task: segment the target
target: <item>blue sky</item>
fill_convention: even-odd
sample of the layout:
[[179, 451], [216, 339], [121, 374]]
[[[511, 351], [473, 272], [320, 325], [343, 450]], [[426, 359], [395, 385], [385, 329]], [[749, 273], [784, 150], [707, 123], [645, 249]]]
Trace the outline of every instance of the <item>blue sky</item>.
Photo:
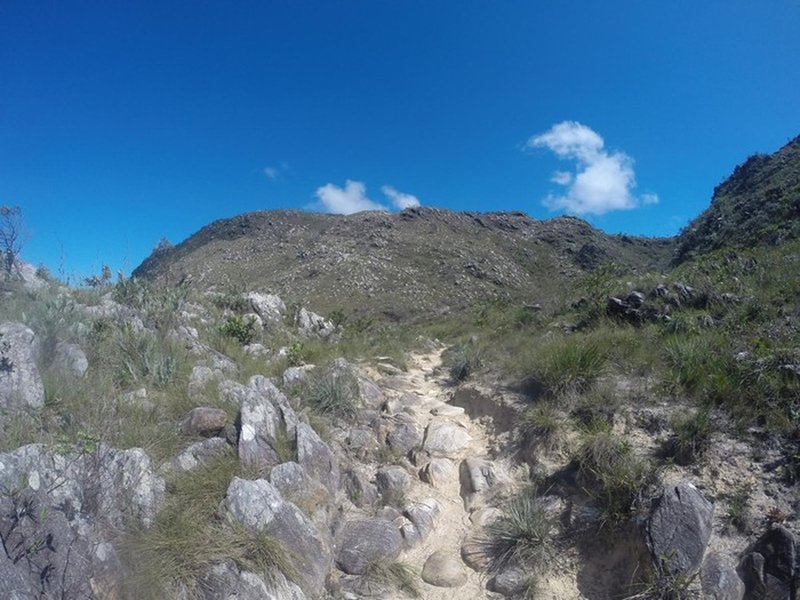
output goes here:
[[129, 273], [164, 236], [175, 244], [212, 220], [259, 209], [294, 208], [341, 211], [413, 204], [471, 211], [522, 210], [539, 219], [574, 212], [606, 231], [670, 236], [708, 205], [713, 188], [751, 153], [774, 151], [800, 132], [800, 4], [795, 0], [618, 1], [397, 1], [121, 2], [4, 0], [0, 5], [0, 204], [21, 205], [31, 234], [23, 255], [29, 261], [74, 278], [98, 272], [103, 262]]

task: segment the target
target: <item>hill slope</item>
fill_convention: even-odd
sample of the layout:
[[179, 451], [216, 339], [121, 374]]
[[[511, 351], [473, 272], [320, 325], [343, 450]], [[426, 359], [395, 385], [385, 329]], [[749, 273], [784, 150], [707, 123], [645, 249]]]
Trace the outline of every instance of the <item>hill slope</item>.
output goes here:
[[300, 298], [319, 311], [343, 310], [347, 314], [375, 315], [396, 320], [423, 318], [493, 299], [549, 304], [557, 298], [566, 283], [600, 263], [614, 261], [630, 269], [656, 268], [666, 263], [672, 250], [671, 241], [607, 235], [572, 217], [539, 222], [521, 213], [458, 213], [443, 209], [415, 208], [398, 213], [368, 212], [348, 216], [289, 211], [256, 212], [214, 222], [175, 247], [155, 252], [133, 272], [133, 276], [171, 281], [184, 280], [193, 286], [265, 289], [289, 298]]
[[788, 240], [800, 238], [800, 135], [772, 155], [754, 155], [738, 166], [727, 180], [715, 188], [711, 205], [688, 225], [678, 238], [676, 262], [682, 262], [694, 256], [724, 247], [750, 247], [760, 245], [775, 245]]

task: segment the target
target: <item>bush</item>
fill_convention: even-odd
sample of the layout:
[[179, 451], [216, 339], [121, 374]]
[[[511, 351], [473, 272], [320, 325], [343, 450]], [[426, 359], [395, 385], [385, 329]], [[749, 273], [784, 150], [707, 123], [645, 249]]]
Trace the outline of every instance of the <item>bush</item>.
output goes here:
[[243, 345], [247, 345], [253, 342], [256, 336], [256, 321], [238, 315], [234, 315], [227, 318], [219, 330], [222, 335], [233, 338]]
[[491, 575], [497, 575], [510, 566], [518, 566], [529, 572], [539, 572], [551, 553], [551, 532], [553, 524], [541, 502], [530, 489], [510, 498], [505, 505], [503, 515], [485, 526], [485, 538], [482, 543], [484, 553], [488, 561], [488, 570]]

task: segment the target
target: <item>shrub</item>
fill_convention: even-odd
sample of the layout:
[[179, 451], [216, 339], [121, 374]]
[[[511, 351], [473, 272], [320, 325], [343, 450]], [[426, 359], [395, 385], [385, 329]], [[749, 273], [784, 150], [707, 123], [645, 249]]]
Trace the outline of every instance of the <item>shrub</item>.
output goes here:
[[488, 561], [488, 570], [490, 574], [497, 575], [508, 567], [515, 565], [526, 571], [537, 572], [543, 567], [551, 552], [551, 531], [553, 524], [539, 498], [529, 489], [510, 498], [505, 505], [503, 515], [485, 526], [485, 538], [482, 543], [484, 553]]
[[253, 342], [256, 336], [256, 325], [255, 321], [238, 315], [234, 315], [227, 318], [219, 330], [222, 335], [233, 338], [243, 345], [247, 345]]
[[173, 347], [150, 332], [135, 330], [127, 325], [123, 330], [114, 332], [111, 351], [105, 359], [109, 362], [115, 383], [124, 389], [135, 384], [148, 384], [162, 390], [176, 380], [184, 355], [179, 349]]
[[549, 401], [543, 401], [526, 409], [521, 427], [524, 442], [527, 447], [534, 448], [542, 448], [548, 451], [558, 450], [563, 445], [565, 425], [562, 416], [554, 403]]

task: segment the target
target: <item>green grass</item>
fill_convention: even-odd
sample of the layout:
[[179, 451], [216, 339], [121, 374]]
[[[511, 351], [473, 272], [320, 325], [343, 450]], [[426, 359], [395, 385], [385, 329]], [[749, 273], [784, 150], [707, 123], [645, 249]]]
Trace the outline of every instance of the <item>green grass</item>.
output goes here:
[[397, 561], [374, 560], [368, 563], [364, 572], [360, 577], [358, 585], [358, 591], [369, 596], [376, 594], [384, 594], [387, 588], [397, 590], [412, 598], [421, 598], [421, 588], [418, 574], [412, 567], [405, 563]]
[[709, 446], [712, 427], [709, 408], [687, 412], [681, 411], [673, 417], [671, 424], [674, 434], [669, 443], [669, 454], [678, 465], [688, 465], [697, 461], [704, 453]]
[[340, 418], [351, 418], [355, 413], [357, 408], [358, 390], [358, 382], [352, 373], [328, 367], [318, 372], [312, 373], [302, 394], [303, 402], [318, 414]]
[[588, 389], [605, 370], [608, 357], [607, 349], [599, 340], [584, 336], [575, 336], [571, 337], [559, 337], [548, 342], [538, 349], [531, 373], [534, 379], [538, 381], [553, 395], [575, 391], [579, 392]]
[[524, 414], [521, 426], [521, 431], [525, 446], [533, 450], [540, 449], [550, 452], [561, 449], [565, 441], [566, 430], [568, 425], [565, 421], [564, 415], [554, 402], [547, 400], [543, 400], [527, 409]]

